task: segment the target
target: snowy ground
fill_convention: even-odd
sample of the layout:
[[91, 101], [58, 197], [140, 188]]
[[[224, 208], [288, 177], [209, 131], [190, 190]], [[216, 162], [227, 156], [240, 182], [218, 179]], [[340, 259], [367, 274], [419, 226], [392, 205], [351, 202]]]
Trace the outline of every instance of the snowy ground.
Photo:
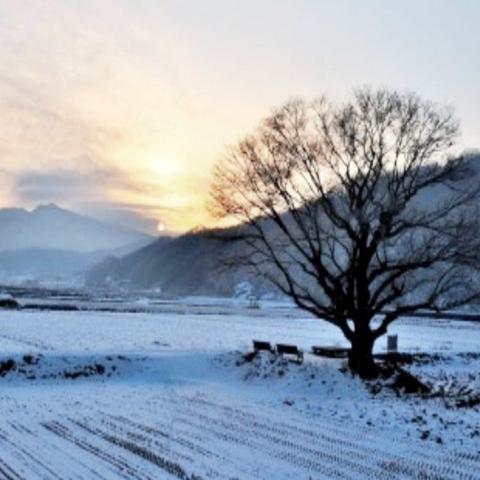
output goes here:
[[[241, 352], [249, 351], [252, 338], [296, 344], [307, 352], [312, 345], [346, 345], [334, 328], [286, 307], [252, 310], [229, 307], [229, 314], [191, 304], [186, 312], [179, 307], [163, 313], [132, 313], [0, 311], [0, 479], [227, 479], [293, 479], [480, 478], [480, 408], [459, 408], [443, 398], [422, 399], [400, 397], [386, 390], [374, 395], [358, 380], [342, 372], [342, 360], [319, 359], [308, 354], [302, 366], [264, 355], [247, 364], [242, 362]], [[480, 391], [480, 359], [465, 354], [480, 350], [480, 323], [409, 319], [394, 326], [402, 350], [439, 353], [437, 362], [411, 366], [419, 376], [448, 392], [458, 390], [458, 382]], [[385, 341], [380, 340], [376, 351], [382, 351]]]

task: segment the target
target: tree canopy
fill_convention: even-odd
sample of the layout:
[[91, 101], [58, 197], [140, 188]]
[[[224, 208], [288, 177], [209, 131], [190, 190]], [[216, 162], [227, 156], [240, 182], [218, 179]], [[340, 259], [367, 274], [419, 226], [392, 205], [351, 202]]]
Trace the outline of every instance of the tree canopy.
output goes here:
[[459, 155], [453, 150], [459, 131], [458, 122], [450, 109], [422, 100], [415, 94], [365, 88], [355, 91], [350, 101], [337, 106], [323, 97], [312, 102], [294, 100], [273, 111], [255, 131], [230, 149], [215, 167], [210, 206], [217, 216], [235, 219], [239, 224], [230, 239], [244, 243], [231, 260], [238, 265], [245, 265], [269, 280], [300, 307], [339, 327], [352, 345], [351, 364], [356, 370], [372, 370], [371, 352], [375, 341], [400, 316], [422, 309], [448, 309], [471, 302], [480, 298], [478, 274], [480, 252], [478, 203], [480, 196], [479, 179], [472, 180], [472, 163], [468, 156]]

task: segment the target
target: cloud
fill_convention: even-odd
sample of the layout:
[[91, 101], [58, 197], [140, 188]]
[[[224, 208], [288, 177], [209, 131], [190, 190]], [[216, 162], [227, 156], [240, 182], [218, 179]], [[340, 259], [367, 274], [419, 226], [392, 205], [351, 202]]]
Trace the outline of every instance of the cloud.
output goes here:
[[16, 194], [20, 202], [35, 203], [50, 201], [61, 202], [83, 200], [86, 198], [97, 198], [103, 189], [108, 189], [109, 184], [116, 181], [115, 175], [110, 175], [109, 172], [103, 172], [99, 171], [86, 174], [68, 171], [31, 171], [17, 174], [14, 178], [14, 186]]
[[[204, 203], [195, 196], [205, 189], [202, 179], [193, 180], [190, 176], [185, 181], [185, 188], [195, 192], [191, 198], [186, 195], [178, 194], [176, 184], [166, 186], [147, 177], [137, 178], [114, 167], [108, 168], [95, 168], [89, 171], [81, 171], [68, 169], [28, 170], [19, 172], [0, 169], [0, 183], [6, 183], [14, 194], [14, 205], [33, 207], [39, 204], [53, 203], [103, 220], [127, 226], [153, 234], [157, 233], [159, 223], [166, 224], [169, 231], [183, 230], [177, 226], [196, 224], [195, 218], [201, 215]], [[126, 197], [134, 199], [128, 202], [122, 199]]]
[[158, 226], [162, 221], [169, 209], [168, 207], [156, 206], [138, 203], [106, 202], [90, 202], [85, 202], [79, 203], [80, 212], [106, 222], [115, 223], [128, 226], [137, 230], [145, 232], [154, 235], [158, 235]]
[[[73, 209], [80, 209], [89, 203], [123, 221], [140, 221], [149, 226], [163, 220], [176, 230], [191, 227], [185, 224], [185, 212], [198, 212], [201, 201], [192, 195], [191, 180], [203, 173], [210, 154], [202, 147], [204, 107], [194, 92], [184, 86], [186, 62], [179, 62], [179, 40], [165, 21], [164, 11], [145, 2], [137, 10], [114, 1], [70, 3], [52, 2], [49, 7], [42, 1], [29, 0], [10, 9], [0, 3], [0, 168], [6, 171], [0, 177], [0, 203], [5, 204], [32, 207], [37, 203], [56, 202]], [[171, 175], [174, 163], [187, 173], [181, 178]], [[162, 35], [157, 35], [160, 23]], [[197, 222], [189, 217], [188, 222]]]
[[19, 173], [12, 173], [4, 171], [0, 178], [9, 179], [12, 191], [15, 192], [15, 204], [33, 206], [44, 203], [56, 203], [60, 205], [87, 213], [114, 223], [123, 224], [152, 233], [156, 231], [156, 226], [160, 219], [161, 209], [155, 209], [155, 215], [150, 217], [144, 213], [148, 211], [145, 205], [125, 205], [120, 202], [112, 202], [109, 197], [116, 191], [135, 193], [142, 192], [148, 187], [130, 180], [124, 173], [114, 169], [98, 169], [88, 172], [57, 170], [26, 171]]

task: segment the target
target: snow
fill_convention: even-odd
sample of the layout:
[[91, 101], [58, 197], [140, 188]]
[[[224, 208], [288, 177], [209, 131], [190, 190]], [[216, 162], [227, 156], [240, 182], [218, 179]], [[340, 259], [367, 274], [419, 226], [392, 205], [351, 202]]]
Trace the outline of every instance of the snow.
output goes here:
[[[287, 304], [272, 302], [252, 311], [243, 304], [196, 300], [169, 303], [146, 313], [97, 312], [0, 311], [0, 364], [11, 358], [17, 366], [0, 377], [0, 478], [114, 479], [225, 478], [260, 479], [480, 478], [480, 409], [456, 408], [442, 398], [398, 397], [392, 390], [373, 395], [362, 382], [343, 371], [343, 360], [318, 358], [306, 353], [303, 366], [265, 353], [246, 363], [241, 355], [250, 349], [252, 338], [278, 343], [294, 343], [308, 352], [312, 345], [347, 345], [336, 328], [307, 316]], [[478, 390], [480, 375], [479, 359], [466, 354], [477, 351], [480, 344], [480, 323], [422, 319], [406, 319], [390, 329], [399, 336], [400, 350], [439, 353], [437, 362], [410, 366], [412, 371], [439, 387], [455, 392], [459, 382]], [[386, 339], [379, 340], [376, 351], [385, 351]], [[138, 303], [149, 310], [153, 304], [142, 299]]]

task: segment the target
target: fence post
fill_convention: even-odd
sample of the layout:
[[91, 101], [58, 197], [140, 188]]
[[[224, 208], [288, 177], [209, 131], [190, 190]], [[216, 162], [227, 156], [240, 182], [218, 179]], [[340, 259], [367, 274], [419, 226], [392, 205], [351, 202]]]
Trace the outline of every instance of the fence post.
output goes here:
[[387, 353], [397, 353], [398, 351], [398, 335], [396, 334], [394, 335], [388, 335], [387, 338]]

